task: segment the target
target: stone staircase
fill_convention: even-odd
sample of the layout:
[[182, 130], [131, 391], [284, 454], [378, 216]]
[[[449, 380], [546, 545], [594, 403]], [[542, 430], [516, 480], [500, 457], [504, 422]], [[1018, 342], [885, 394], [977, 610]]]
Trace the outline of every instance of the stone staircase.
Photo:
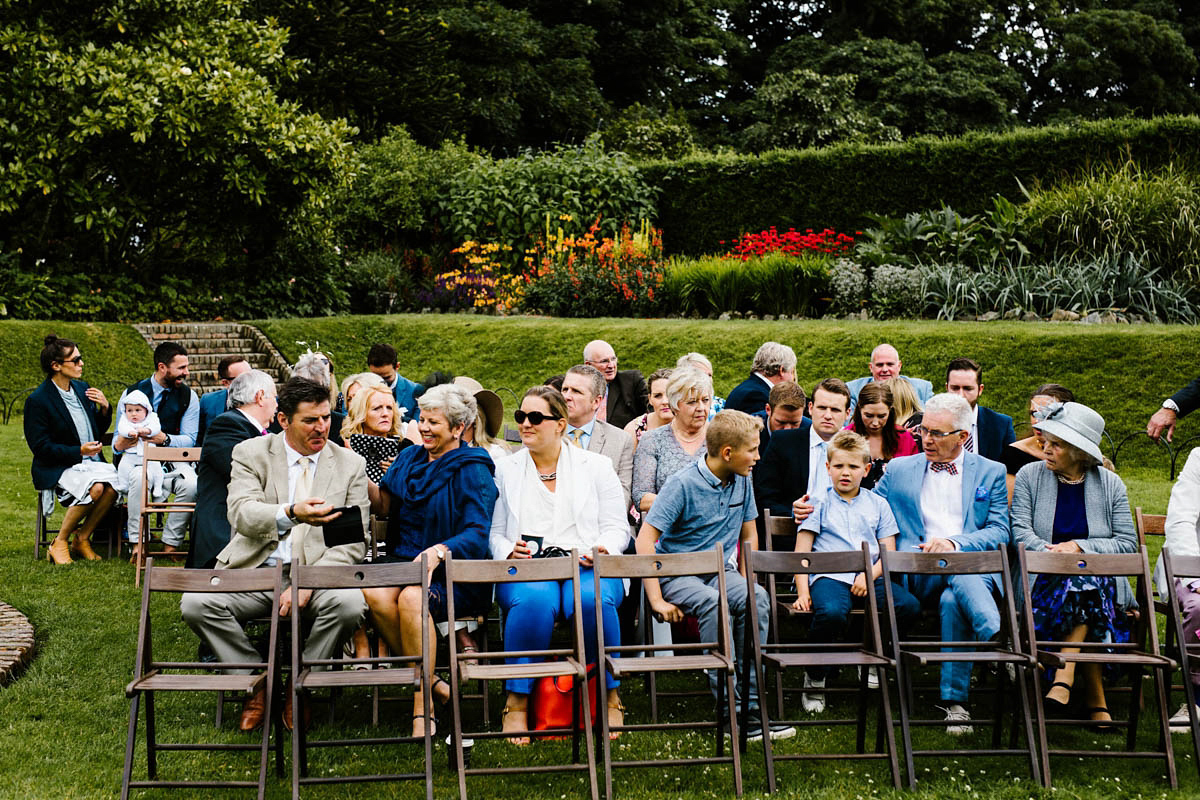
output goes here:
[[175, 341], [188, 350], [189, 374], [188, 384], [199, 394], [221, 388], [217, 372], [218, 363], [225, 357], [231, 355], [244, 356], [251, 365], [272, 375], [278, 384], [284, 382], [291, 374], [290, 365], [260, 330], [250, 324], [223, 323], [180, 323], [138, 324], [133, 326], [152, 349], [164, 341]]

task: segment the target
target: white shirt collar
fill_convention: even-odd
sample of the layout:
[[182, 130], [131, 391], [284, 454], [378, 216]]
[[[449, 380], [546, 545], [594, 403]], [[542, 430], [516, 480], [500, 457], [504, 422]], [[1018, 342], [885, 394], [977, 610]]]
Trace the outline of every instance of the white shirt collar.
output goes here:
[[752, 373], [761, 379], [769, 388], [773, 388], [775, 384], [774, 384], [764, 375], [760, 372], [756, 371]]
[[[300, 459], [305, 457], [309, 458], [312, 466], [315, 467], [322, 451], [318, 451], [310, 455], [306, 456], [293, 449], [287, 441], [285, 433], [280, 435], [284, 445], [289, 468], [295, 466]], [[326, 446], [329, 446], [327, 441]]]
[[[258, 420], [254, 419], [242, 406], [234, 410], [239, 411], [255, 428], [261, 431], [265, 429]], [[289, 447], [287, 448], [291, 452], [295, 452]], [[289, 461], [289, 467], [292, 462]]]

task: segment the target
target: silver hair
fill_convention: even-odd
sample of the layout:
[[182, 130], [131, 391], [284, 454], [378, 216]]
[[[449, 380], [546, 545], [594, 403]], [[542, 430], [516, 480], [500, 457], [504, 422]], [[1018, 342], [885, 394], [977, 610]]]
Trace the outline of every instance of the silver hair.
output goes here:
[[676, 368], [703, 366], [709, 371], [713, 371], [712, 363], [707, 357], [702, 354], [695, 352], [689, 352], [679, 357], [675, 365]]
[[752, 369], [767, 376], [777, 375], [784, 371], [795, 371], [797, 363], [797, 356], [791, 347], [774, 341], [768, 341], [761, 345], [755, 353]]
[[463, 388], [451, 383], [435, 385], [426, 390], [417, 401], [421, 411], [440, 411], [445, 415], [450, 427], [465, 426], [471, 424], [478, 414], [478, 407], [475, 398]]
[[690, 394], [696, 393], [711, 397], [713, 393], [713, 387], [711, 379], [708, 375], [699, 369], [685, 366], [677, 369], [673, 372], [666, 388], [668, 403], [673, 410], [677, 410], [681, 402], [685, 401]]
[[588, 379], [592, 385], [592, 391], [593, 397], [604, 397], [607, 382], [601, 372], [595, 368], [586, 364], [574, 366], [567, 370], [567, 374], [573, 374], [580, 375]]
[[951, 414], [956, 430], [970, 431], [973, 415], [969, 402], [957, 394], [945, 393], [935, 394], [924, 406], [924, 416], [927, 420], [931, 414], [947, 412]]
[[349, 375], [341, 383], [341, 391], [343, 395], [347, 394], [350, 387], [356, 383], [365, 388], [369, 386], [376, 386], [387, 388], [386, 382], [377, 374], [370, 372], [362, 372]]
[[302, 377], [317, 383], [327, 388], [331, 388], [331, 367], [327, 357], [319, 353], [306, 353], [298, 361], [293, 369], [293, 377]]
[[611, 349], [613, 349], [609, 343], [603, 340], [592, 340], [586, 344], [583, 350], [583, 359], [585, 362], [591, 360], [590, 355], [596, 346], [600, 345], [604, 345]]
[[276, 391], [275, 380], [268, 374], [258, 369], [251, 369], [236, 377], [230, 384], [227, 391], [227, 408], [233, 409], [252, 404], [260, 390], [268, 395]]

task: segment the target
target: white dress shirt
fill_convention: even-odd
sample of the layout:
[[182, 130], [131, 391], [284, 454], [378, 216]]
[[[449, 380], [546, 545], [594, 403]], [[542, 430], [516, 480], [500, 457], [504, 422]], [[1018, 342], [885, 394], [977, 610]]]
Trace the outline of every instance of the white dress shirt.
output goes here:
[[[276, 527], [280, 534], [280, 543], [267, 559], [267, 564], [273, 566], [277, 563], [290, 564], [292, 557], [290, 536], [286, 535], [298, 523], [287, 516], [287, 510], [289, 505], [308, 498], [295, 498], [296, 485], [303, 472], [303, 466], [300, 462], [305, 456], [292, 448], [288, 443], [284, 434], [279, 434], [283, 439], [288, 466], [288, 503], [281, 504], [276, 515]], [[319, 457], [321, 450], [307, 456], [309, 463], [310, 488], [314, 481]]]
[[827, 468], [827, 443], [820, 436], [814, 427], [810, 427], [809, 446], [809, 470], [807, 494], [810, 498], [823, 497], [825, 489], [831, 485]]
[[963, 530], [962, 486], [965, 451], [961, 451], [952, 463], [956, 466], [956, 474], [952, 475], [947, 471], [933, 471], [927, 462], [920, 495], [920, 507], [925, 530], [925, 542], [933, 538], [952, 539]]

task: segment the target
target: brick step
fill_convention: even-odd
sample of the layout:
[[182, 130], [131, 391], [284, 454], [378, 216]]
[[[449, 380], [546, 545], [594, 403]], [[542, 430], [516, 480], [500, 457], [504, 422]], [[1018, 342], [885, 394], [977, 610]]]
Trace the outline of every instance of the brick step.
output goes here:
[[251, 350], [227, 352], [209, 353], [198, 352], [189, 348], [188, 354], [189, 366], [190, 371], [206, 370], [215, 369], [221, 360], [227, 356], [234, 356], [245, 359], [255, 368], [261, 368], [269, 364], [269, 355]]
[[253, 339], [243, 337], [214, 339], [184, 337], [171, 339], [166, 339], [162, 341], [173, 341], [181, 345], [188, 351], [189, 357], [194, 354], [229, 354], [247, 352], [253, 352], [257, 350], [256, 344]]
[[244, 327], [241, 323], [211, 322], [207, 323], [169, 323], [143, 324], [136, 326], [140, 331], [154, 339], [173, 339], [178, 337], [195, 336], [207, 337], [232, 334], [241, 336]]

